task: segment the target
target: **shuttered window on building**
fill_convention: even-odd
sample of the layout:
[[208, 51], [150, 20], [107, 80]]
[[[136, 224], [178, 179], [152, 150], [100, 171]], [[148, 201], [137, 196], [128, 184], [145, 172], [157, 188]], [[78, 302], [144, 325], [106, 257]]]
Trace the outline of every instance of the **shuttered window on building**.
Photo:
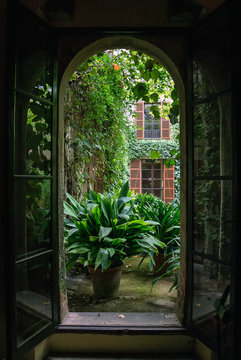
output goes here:
[[160, 198], [166, 202], [172, 202], [175, 197], [175, 191], [174, 174], [175, 170], [174, 166], [167, 168], [163, 161], [164, 160], [156, 161], [149, 159], [133, 159], [130, 164], [130, 189], [137, 193], [150, 193]]
[[[137, 116], [135, 120], [136, 130], [136, 139], [170, 139], [170, 120], [162, 118], [158, 119], [154, 118], [150, 111], [150, 107], [154, 104], [146, 104], [143, 102], [138, 102], [135, 106], [135, 110]], [[159, 104], [162, 106], [162, 103]]]
[[161, 161], [155, 161], [151, 160], [147, 159], [149, 160], [142, 160], [142, 193], [150, 193], [160, 198], [163, 198], [163, 162]]
[[159, 119], [155, 119], [153, 115], [151, 114], [150, 109], [150, 107], [154, 104], [145, 104], [144, 107], [144, 138], [147, 139], [160, 139], [161, 135], [161, 120]]

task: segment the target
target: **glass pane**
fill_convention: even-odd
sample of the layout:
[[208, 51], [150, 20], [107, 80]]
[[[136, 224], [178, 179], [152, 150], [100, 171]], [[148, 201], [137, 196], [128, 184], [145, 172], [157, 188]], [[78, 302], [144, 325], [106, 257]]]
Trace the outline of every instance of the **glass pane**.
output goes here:
[[205, 71], [205, 65], [201, 66], [200, 62], [194, 60], [193, 65], [193, 92], [194, 98], [195, 100], [199, 100], [201, 98], [207, 98], [210, 94], [214, 94], [215, 92], [214, 86], [211, 74], [208, 73], [208, 71]]
[[143, 170], [142, 173], [142, 178], [145, 179], [151, 179], [152, 177], [152, 171], [150, 170]]
[[[216, 300], [221, 298], [222, 295], [227, 286], [230, 285], [231, 273], [231, 268], [227, 266], [213, 262], [207, 259], [203, 259], [201, 262], [199, 258], [194, 258], [194, 262], [193, 273], [194, 279], [193, 283], [194, 287], [193, 290], [193, 319], [195, 320], [199, 319], [200, 325], [206, 326], [208, 322], [210, 326], [214, 321], [213, 325], [215, 329], [217, 325], [215, 318], [211, 319], [211, 317], [215, 315], [215, 309], [214, 305]], [[219, 275], [216, 279], [211, 275], [215, 270]], [[213, 331], [213, 329], [208, 329], [207, 325], [207, 331]], [[221, 275], [225, 273], [225, 276]], [[230, 301], [227, 299], [227, 303]]]
[[[18, 30], [18, 34], [16, 54], [16, 88], [26, 91], [49, 101], [52, 101], [53, 66], [53, 62], [51, 58], [50, 51], [53, 47], [48, 36], [44, 36], [43, 32], [40, 29], [36, 31], [36, 27], [33, 32], [21, 26]], [[18, 43], [22, 47], [18, 49]]]
[[[230, 263], [231, 249], [232, 223], [232, 181], [202, 181], [196, 181], [194, 187], [194, 250], [200, 257], [207, 256], [215, 262], [222, 261], [220, 262]], [[218, 273], [213, 273], [212, 276], [217, 277]]]
[[160, 198], [162, 198], [162, 191], [160, 190], [154, 189], [153, 192], [154, 195]]
[[17, 306], [16, 310], [17, 328], [17, 345], [19, 346], [32, 337], [47, 326], [51, 324], [52, 316], [52, 268], [51, 257], [49, 256], [42, 256], [32, 260], [16, 265], [16, 298]]
[[159, 130], [160, 128], [160, 122], [156, 123], [153, 123], [153, 130]]
[[160, 169], [161, 171], [161, 163], [157, 161], [156, 162], [155, 161], [153, 165], [154, 169]]
[[154, 187], [156, 188], [160, 188], [161, 186], [161, 178], [160, 180], [156, 180], [155, 178], [154, 183]]
[[231, 124], [230, 120], [231, 116], [231, 110], [230, 95], [226, 94], [219, 97], [216, 101], [200, 103], [194, 107], [194, 174], [197, 176], [216, 176], [220, 175], [225, 176], [231, 175], [232, 170], [231, 153]]
[[35, 253], [49, 249], [51, 245], [51, 180], [36, 180], [38, 179], [25, 180], [15, 179], [15, 209], [16, 213], [14, 226], [15, 232], [15, 243], [16, 259], [24, 258]]
[[[193, 85], [194, 99], [196, 100], [207, 97], [211, 94], [216, 94], [230, 88], [231, 79], [230, 46], [230, 41], [223, 41], [223, 39], [227, 38], [227, 27], [224, 26], [204, 35], [204, 32], [201, 38], [195, 40], [194, 47], [196, 48], [193, 66]], [[218, 20], [217, 25], [218, 27]]]
[[143, 179], [142, 183], [142, 187], [145, 188], [151, 188], [152, 185], [151, 180], [145, 180]]
[[44, 105], [38, 101], [19, 95], [16, 98], [15, 121], [15, 132], [16, 136], [15, 141], [15, 174], [48, 175], [51, 173], [51, 136], [52, 106]]
[[220, 116], [219, 109], [217, 103], [208, 103], [210, 102], [197, 105], [194, 109], [194, 169], [195, 175], [201, 176], [208, 175], [220, 175]]
[[142, 160], [142, 169], [151, 169], [152, 167], [152, 160]]
[[156, 179], [160, 179], [161, 177], [161, 170], [154, 170], [154, 178]]

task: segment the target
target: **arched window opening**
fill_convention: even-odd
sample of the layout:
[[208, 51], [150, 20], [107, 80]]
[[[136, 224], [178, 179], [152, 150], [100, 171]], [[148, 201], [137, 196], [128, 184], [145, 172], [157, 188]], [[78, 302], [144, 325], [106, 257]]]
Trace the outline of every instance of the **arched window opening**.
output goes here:
[[[175, 84], [167, 70], [154, 59], [142, 52], [123, 48], [107, 50], [87, 58], [72, 74], [65, 89], [64, 98], [64, 120], [65, 124], [64, 153], [65, 230], [65, 259], [67, 263], [67, 275], [65, 279], [68, 296], [68, 308], [69, 314], [65, 320], [66, 324], [77, 324], [80, 311], [93, 314], [84, 321], [93, 324], [106, 321], [106, 314], [113, 313], [121, 315], [109, 321], [116, 324], [124, 320], [128, 312], [128, 321], [133, 325], [140, 323], [152, 325], [166, 323], [168, 317], [168, 325], [177, 325], [178, 321], [175, 315], [175, 310], [180, 262], [180, 154], [179, 101]], [[121, 286], [118, 293], [114, 290], [108, 295], [109, 282], [103, 287], [103, 274], [113, 269], [113, 265], [122, 265]], [[153, 313], [148, 317], [138, 318], [135, 314]], [[101, 313], [101, 318], [95, 319], [94, 313]], [[97, 281], [102, 282], [100, 291]], [[99, 279], [93, 277], [97, 271]]]

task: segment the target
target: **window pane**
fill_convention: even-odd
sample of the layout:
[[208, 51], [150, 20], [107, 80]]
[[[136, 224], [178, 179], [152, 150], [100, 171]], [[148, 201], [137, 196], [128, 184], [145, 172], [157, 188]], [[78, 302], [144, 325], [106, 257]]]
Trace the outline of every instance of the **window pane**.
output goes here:
[[143, 179], [142, 183], [142, 187], [145, 188], [151, 188], [152, 186], [151, 178], [150, 180]]
[[161, 186], [161, 179], [159, 180], [154, 179], [154, 188], [160, 188]]
[[151, 169], [152, 167], [152, 160], [142, 160], [142, 169]]
[[220, 174], [220, 116], [219, 109], [217, 103], [208, 103], [210, 102], [197, 105], [194, 109], [194, 168], [195, 174], [201, 176], [209, 174], [210, 175], [215, 175]]
[[51, 132], [52, 110], [52, 106], [44, 105], [38, 101], [19, 95], [16, 97], [15, 120], [15, 132], [16, 136], [15, 143], [15, 174], [48, 175], [51, 173]]
[[16, 213], [14, 226], [15, 232], [15, 241], [16, 259], [23, 258], [34, 253], [46, 250], [51, 246], [51, 184], [50, 180], [36, 180], [38, 179], [25, 180], [15, 179], [15, 205]]
[[[53, 62], [50, 55], [49, 49], [52, 49], [53, 47], [48, 36], [44, 36], [43, 32], [39, 28], [39, 37], [36, 30], [32, 32], [21, 26], [18, 30], [19, 41], [17, 41], [16, 58], [16, 82], [15, 87], [33, 94], [47, 100], [52, 101], [53, 65], [52, 67]], [[22, 48], [17, 48], [19, 43]]]
[[207, 102], [199, 104], [194, 107], [194, 172], [196, 176], [215, 175], [220, 175], [224, 176], [231, 175], [231, 138], [230, 111], [231, 107], [230, 102], [230, 96], [227, 94], [219, 97], [217, 101]]
[[161, 170], [161, 162], [156, 161], [156, 162], [153, 163], [153, 165], [154, 169], [158, 169]]
[[152, 104], [145, 104], [144, 109], [145, 121], [145, 125], [144, 129], [145, 129], [144, 133], [144, 137], [148, 139], [148, 138], [151, 139], [160, 138], [160, 119], [158, 120], [156, 120], [152, 114], [150, 112], [150, 107], [154, 105]]
[[17, 326], [17, 345], [19, 346], [32, 337], [38, 332], [51, 324], [52, 316], [52, 269], [51, 257], [49, 256], [42, 256], [35, 259], [16, 265], [16, 298], [17, 306], [16, 310]]
[[193, 64], [193, 91], [194, 99], [200, 100], [198, 99], [203, 98], [207, 98], [210, 94], [214, 94], [215, 90], [210, 77], [205, 70], [198, 61], [194, 61]]
[[154, 170], [154, 178], [156, 179], [160, 179], [161, 177], [161, 170]]
[[162, 191], [160, 190], [154, 189], [153, 194], [158, 197], [161, 198], [162, 198]]
[[142, 178], [145, 179], [151, 179], [152, 177], [152, 173], [151, 169], [149, 170], [143, 170], [142, 173]]
[[[218, 264], [207, 259], [203, 259], [201, 262], [199, 258], [194, 258], [194, 262], [193, 273], [194, 277], [193, 302], [193, 320], [199, 320], [200, 327], [204, 327], [207, 332], [213, 331], [217, 328], [217, 324], [214, 316], [216, 315], [214, 306], [215, 300], [220, 299], [224, 291], [229, 284], [230, 286], [231, 271], [230, 267], [224, 265]], [[221, 276], [216, 279], [211, 276], [214, 270], [219, 272], [221, 271], [227, 275], [225, 276]], [[227, 303], [230, 301], [227, 299]]]
[[[232, 211], [232, 181], [219, 181], [196, 181], [194, 188], [194, 250], [200, 257], [207, 256], [214, 261], [218, 262], [219, 261], [229, 263], [231, 254], [232, 219], [231, 217]], [[213, 273], [212, 276], [216, 277], [221, 274]]]

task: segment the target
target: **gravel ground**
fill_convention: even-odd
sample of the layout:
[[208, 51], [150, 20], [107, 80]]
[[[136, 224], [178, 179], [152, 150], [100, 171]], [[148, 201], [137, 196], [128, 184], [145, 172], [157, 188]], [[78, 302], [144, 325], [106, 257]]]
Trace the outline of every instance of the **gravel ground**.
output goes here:
[[139, 269], [137, 268], [141, 258], [135, 257], [126, 260], [122, 274], [120, 287], [118, 297], [107, 299], [97, 299], [94, 295], [89, 274], [84, 269], [84, 273], [81, 269], [75, 269], [70, 272], [68, 272], [66, 281], [68, 292], [68, 297], [69, 311], [74, 312], [127, 312], [160, 312], [167, 313], [174, 312], [175, 308], [176, 292], [175, 290], [169, 291], [173, 281], [172, 277], [165, 277], [157, 282], [152, 289], [152, 282], [155, 276], [151, 275], [149, 269], [148, 261], [144, 261]]

